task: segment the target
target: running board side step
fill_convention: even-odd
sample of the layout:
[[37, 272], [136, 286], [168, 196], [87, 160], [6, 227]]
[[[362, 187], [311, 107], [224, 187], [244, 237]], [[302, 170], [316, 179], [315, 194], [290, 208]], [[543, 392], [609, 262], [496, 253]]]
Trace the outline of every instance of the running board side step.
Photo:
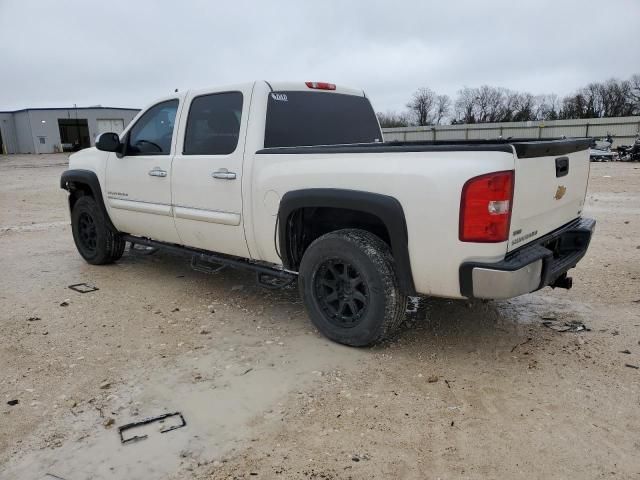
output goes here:
[[194, 270], [202, 273], [213, 274], [217, 273], [223, 270], [227, 265], [216, 261], [212, 261], [207, 255], [203, 254], [198, 255], [194, 254], [191, 258], [190, 266]]
[[212, 274], [220, 271], [227, 267], [251, 271], [255, 272], [257, 284], [262, 287], [272, 289], [284, 288], [295, 281], [298, 274], [295, 272], [254, 262], [249, 259], [173, 244], [125, 234], [122, 239], [133, 244], [142, 245], [159, 249], [191, 258], [191, 268], [200, 272]]
[[278, 277], [268, 274], [260, 272], [256, 272], [256, 282], [260, 287], [273, 290], [280, 289], [284, 288], [290, 285], [297, 279], [297, 275], [290, 275], [288, 278], [284, 277]]

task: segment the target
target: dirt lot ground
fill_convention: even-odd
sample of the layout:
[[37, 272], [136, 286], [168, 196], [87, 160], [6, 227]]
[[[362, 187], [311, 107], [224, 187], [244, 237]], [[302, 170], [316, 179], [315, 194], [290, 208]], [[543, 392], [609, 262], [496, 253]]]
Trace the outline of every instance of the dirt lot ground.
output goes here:
[[[479, 303], [427, 299], [425, 319], [410, 319], [394, 340], [372, 349], [352, 349], [330, 343], [313, 330], [294, 290], [266, 291], [254, 286], [253, 275], [231, 271], [211, 276], [191, 271], [186, 260], [163, 253], [147, 256], [129, 252], [114, 266], [96, 267], [85, 264], [73, 247], [64, 192], [59, 189], [59, 175], [66, 167], [66, 156], [0, 156], [0, 479], [113, 479], [308, 478], [312, 479], [453, 478], [640, 478], [640, 370], [625, 365], [640, 366], [640, 164], [592, 164], [587, 213], [599, 221], [589, 254], [574, 271], [575, 287], [570, 291], [548, 289], [510, 301]], [[117, 426], [153, 415], [181, 410], [188, 426], [161, 435], [156, 424], [148, 429], [149, 439], [121, 446]], [[558, 332], [543, 325], [544, 320], [583, 322], [591, 331]], [[80, 295], [66, 287], [82, 281], [96, 285], [100, 290]]]

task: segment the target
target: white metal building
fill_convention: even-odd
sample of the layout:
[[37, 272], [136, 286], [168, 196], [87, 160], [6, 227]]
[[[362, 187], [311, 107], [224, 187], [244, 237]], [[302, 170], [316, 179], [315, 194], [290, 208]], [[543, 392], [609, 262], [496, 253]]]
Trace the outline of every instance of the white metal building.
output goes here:
[[135, 116], [139, 109], [100, 107], [83, 107], [81, 108], [31, 108], [14, 111], [0, 111], [0, 154], [15, 153], [52, 153], [66, 151], [72, 151], [93, 146], [98, 134], [111, 131], [117, 133], [121, 133], [125, 127]]

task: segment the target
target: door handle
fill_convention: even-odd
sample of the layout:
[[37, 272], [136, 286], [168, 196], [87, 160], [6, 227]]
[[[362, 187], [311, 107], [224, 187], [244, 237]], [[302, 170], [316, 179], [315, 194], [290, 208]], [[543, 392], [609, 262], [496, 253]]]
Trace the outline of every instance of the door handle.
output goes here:
[[211, 174], [212, 178], [219, 179], [232, 180], [236, 179], [236, 173], [234, 172], [229, 172], [226, 168], [222, 168], [222, 169], [215, 171]]
[[560, 157], [555, 159], [556, 173], [556, 177], [561, 177], [566, 176], [569, 172], [569, 158], [567, 157]]
[[147, 173], [149, 174], [147, 175], [158, 177], [166, 177], [167, 175], [167, 171], [164, 170], [159, 167], [155, 167]]

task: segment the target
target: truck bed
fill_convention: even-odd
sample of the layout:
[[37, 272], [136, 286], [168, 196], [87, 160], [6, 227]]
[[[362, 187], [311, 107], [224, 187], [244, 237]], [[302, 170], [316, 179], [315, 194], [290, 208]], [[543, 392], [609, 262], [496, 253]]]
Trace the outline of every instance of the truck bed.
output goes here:
[[[270, 175], [281, 176], [284, 170], [291, 178], [286, 183], [293, 185], [312, 174], [321, 177], [325, 171], [340, 171], [340, 177], [324, 178], [313, 186], [341, 188], [346, 185], [355, 190], [372, 190], [397, 198], [405, 212], [409, 234], [409, 251], [413, 263], [428, 265], [431, 270], [441, 272], [453, 261], [491, 262], [544, 236], [579, 218], [582, 214], [589, 173], [589, 148], [592, 138], [547, 139], [509, 138], [490, 140], [400, 142], [266, 148], [256, 152], [275, 159], [264, 163], [274, 170]], [[514, 179], [508, 239], [499, 243], [462, 242], [459, 237], [459, 215], [460, 195], [466, 181], [476, 176], [503, 170], [514, 170]], [[425, 277], [416, 279], [423, 293], [441, 295], [453, 288], [453, 280], [439, 276], [437, 280]], [[448, 249], [449, 257], [438, 258], [423, 247], [426, 238], [436, 250]], [[291, 155], [301, 157], [301, 162], [296, 158], [286, 159]], [[455, 249], [457, 256], [454, 261], [452, 253]], [[432, 235], [435, 227], [439, 235]]]

